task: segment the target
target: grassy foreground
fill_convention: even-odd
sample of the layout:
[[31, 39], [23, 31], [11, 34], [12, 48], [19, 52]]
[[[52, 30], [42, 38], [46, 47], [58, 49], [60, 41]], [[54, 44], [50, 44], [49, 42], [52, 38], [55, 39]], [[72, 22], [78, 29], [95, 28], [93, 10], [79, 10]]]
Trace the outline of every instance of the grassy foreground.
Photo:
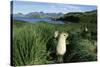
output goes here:
[[64, 63], [75, 62], [95, 61], [97, 60], [96, 41], [97, 37], [96, 32], [96, 26], [93, 24], [87, 24], [88, 26], [89, 31], [88, 32], [84, 32], [84, 24], [80, 23], [62, 24], [64, 25], [58, 24], [50, 24], [46, 22], [30, 23], [19, 21], [14, 21], [13, 26], [13, 35], [12, 52], [12, 65], [16, 66], [23, 65], [27, 65], [42, 64], [46, 64], [57, 63], [56, 57], [55, 48], [57, 44], [54, 38], [54, 32], [57, 30], [61, 32], [68, 32], [69, 34], [69, 39], [68, 37], [69, 45], [67, 45], [67, 51], [65, 55], [64, 56]]

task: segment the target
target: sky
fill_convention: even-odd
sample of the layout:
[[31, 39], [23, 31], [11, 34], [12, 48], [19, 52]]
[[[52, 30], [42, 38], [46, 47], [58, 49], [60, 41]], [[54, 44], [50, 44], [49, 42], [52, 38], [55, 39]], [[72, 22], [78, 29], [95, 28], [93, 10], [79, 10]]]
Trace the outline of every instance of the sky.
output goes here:
[[24, 1], [13, 1], [13, 12], [14, 14], [19, 13], [28, 14], [26, 13], [33, 12], [38, 12], [51, 13], [62, 13], [75, 12], [82, 12], [89, 11], [97, 9], [97, 7], [93, 5], [82, 5], [68, 4], [63, 4], [59, 3], [61, 4], [55, 3], [48, 3], [38, 2]]

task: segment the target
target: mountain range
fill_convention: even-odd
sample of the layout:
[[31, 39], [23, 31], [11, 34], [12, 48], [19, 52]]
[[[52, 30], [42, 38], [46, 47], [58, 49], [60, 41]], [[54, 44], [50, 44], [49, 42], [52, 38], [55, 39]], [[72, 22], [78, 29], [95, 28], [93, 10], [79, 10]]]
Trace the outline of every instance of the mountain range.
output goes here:
[[21, 13], [13, 14], [13, 17], [19, 17], [32, 18], [58, 18], [64, 15], [63, 13], [50, 13], [38, 12], [32, 12], [25, 14]]

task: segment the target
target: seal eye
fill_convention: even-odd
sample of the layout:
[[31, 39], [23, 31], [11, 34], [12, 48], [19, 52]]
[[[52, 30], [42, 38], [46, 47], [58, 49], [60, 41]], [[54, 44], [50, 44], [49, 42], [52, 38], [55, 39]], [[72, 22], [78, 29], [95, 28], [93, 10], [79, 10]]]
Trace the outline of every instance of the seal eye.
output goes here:
[[65, 34], [64, 36], [66, 36]]

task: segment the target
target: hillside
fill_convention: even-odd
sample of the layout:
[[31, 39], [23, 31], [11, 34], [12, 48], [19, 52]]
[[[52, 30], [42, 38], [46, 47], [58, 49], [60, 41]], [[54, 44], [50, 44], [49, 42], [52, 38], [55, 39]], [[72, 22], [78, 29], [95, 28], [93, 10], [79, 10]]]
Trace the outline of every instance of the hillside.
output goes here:
[[65, 13], [63, 17], [57, 18], [57, 20], [60, 20], [66, 22], [64, 23], [71, 22], [76, 23], [80, 22], [85, 23], [97, 23], [97, 10], [92, 10], [94, 11], [81, 12], [71, 12], [66, 14]]

